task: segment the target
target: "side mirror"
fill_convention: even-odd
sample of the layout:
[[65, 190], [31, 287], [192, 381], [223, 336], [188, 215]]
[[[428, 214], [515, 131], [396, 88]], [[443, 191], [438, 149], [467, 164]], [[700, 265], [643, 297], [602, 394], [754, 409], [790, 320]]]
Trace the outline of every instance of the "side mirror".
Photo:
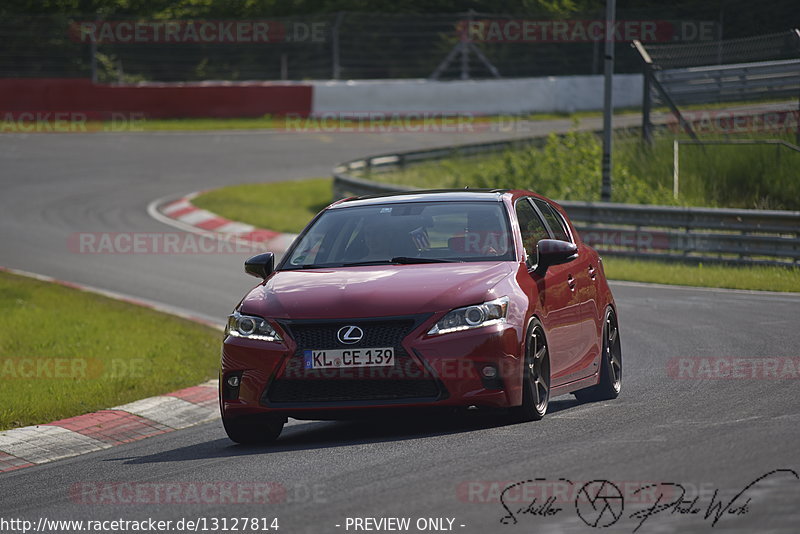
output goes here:
[[543, 277], [549, 266], [567, 263], [577, 258], [578, 254], [578, 250], [576, 245], [565, 241], [549, 239], [542, 239], [537, 244], [537, 254], [538, 262], [534, 272]]
[[260, 254], [256, 255], [246, 260], [244, 265], [246, 273], [259, 278], [265, 279], [271, 275], [274, 270], [274, 254], [270, 252]]

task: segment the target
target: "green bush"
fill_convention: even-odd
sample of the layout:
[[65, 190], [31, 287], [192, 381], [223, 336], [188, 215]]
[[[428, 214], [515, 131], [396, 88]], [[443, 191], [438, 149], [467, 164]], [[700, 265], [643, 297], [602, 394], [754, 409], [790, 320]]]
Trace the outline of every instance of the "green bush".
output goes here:
[[[796, 169], [800, 167], [800, 154], [782, 147], [758, 145], [714, 145], [698, 146], [682, 145], [680, 149], [680, 196], [673, 199], [673, 134], [664, 133], [657, 136], [652, 146], [642, 143], [637, 134], [621, 132], [615, 136], [613, 158], [613, 201], [644, 204], [714, 206], [775, 209], [800, 209], [800, 184]], [[593, 132], [572, 131], [563, 135], [551, 134], [543, 147], [511, 150], [500, 154], [478, 157], [459, 157], [414, 166], [402, 171], [372, 176], [379, 181], [411, 185], [423, 188], [456, 187], [520, 188], [533, 190], [549, 197], [561, 200], [600, 200], [602, 142]]]

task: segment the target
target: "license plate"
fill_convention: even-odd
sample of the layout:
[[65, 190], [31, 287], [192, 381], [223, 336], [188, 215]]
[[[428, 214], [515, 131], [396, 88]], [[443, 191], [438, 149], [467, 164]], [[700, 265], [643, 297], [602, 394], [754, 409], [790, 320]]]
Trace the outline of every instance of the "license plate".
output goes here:
[[305, 369], [341, 368], [362, 367], [382, 367], [394, 365], [394, 348], [381, 348], [341, 349], [327, 350], [304, 350]]

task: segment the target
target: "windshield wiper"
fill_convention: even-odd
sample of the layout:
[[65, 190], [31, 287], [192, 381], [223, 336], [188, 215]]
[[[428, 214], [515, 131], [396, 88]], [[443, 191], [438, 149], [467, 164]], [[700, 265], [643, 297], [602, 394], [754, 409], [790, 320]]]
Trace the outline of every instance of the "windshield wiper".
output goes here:
[[392, 260], [367, 260], [369, 261], [351, 262], [336, 264], [337, 267], [366, 266], [373, 265], [388, 265], [392, 264], [397, 263]]
[[317, 264], [311, 263], [313, 264], [305, 264], [288, 267], [286, 270], [291, 270], [314, 269], [325, 269], [336, 268], [340, 267], [345, 266], [345, 264], [339, 263], [333, 263]]
[[402, 256], [398, 256], [391, 259], [391, 263], [404, 264], [433, 263], [447, 263], [460, 262], [460, 260], [445, 259], [439, 258], [410, 257]]

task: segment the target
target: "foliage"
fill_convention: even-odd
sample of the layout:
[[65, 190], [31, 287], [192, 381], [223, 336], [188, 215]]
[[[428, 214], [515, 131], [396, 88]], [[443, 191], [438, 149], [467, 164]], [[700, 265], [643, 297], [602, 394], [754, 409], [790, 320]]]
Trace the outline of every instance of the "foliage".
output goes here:
[[[441, 13], [462, 13], [472, 10], [479, 13], [508, 14], [533, 14], [544, 17], [569, 17], [578, 13], [604, 13], [605, 0], [407, 0], [403, 2], [392, 0], [258, 0], [236, 1], [198, 0], [14, 0], [4, 0], [0, 5], [0, 14], [52, 14], [97, 13], [107, 16], [133, 15], [152, 18], [213, 17], [221, 18], [307, 15], [333, 13], [341, 11], [420, 14]], [[666, 5], [662, 0], [622, 0], [617, 3], [617, 11], [630, 13], [630, 18], [699, 21], [724, 21], [726, 39], [785, 30], [798, 25], [796, 0], [772, 0], [767, 10], [747, 0], [722, 0], [718, 2], [707, 2], [700, 0], [685, 0]]]
[[[728, 145], [680, 146], [680, 195], [676, 200], [672, 195], [673, 157], [672, 136], [664, 134], [657, 137], [652, 147], [642, 144], [637, 134], [623, 133], [616, 134], [613, 156], [613, 202], [772, 209], [800, 209], [800, 185], [796, 170], [800, 164], [800, 153], [773, 146]], [[544, 147], [512, 150], [497, 155], [468, 158], [454, 158], [411, 167], [403, 171], [372, 176], [375, 180], [424, 188], [449, 187], [474, 187], [531, 189], [556, 200], [600, 200], [601, 164], [602, 144], [595, 133], [573, 131], [561, 136], [551, 133]]]
[[91, 13], [98, 12], [108, 15], [136, 15], [167, 18], [188, 17], [276, 16], [303, 15], [313, 13], [331, 13], [339, 11], [399, 13], [457, 13], [472, 10], [481, 13], [548, 13], [558, 16], [563, 16], [582, 10], [593, 8], [602, 3], [597, 0], [409, 0], [402, 2], [387, 0], [258, 0], [227, 2], [208, 0], [55, 0], [47, 2], [35, 0], [5, 0], [0, 12], [17, 13]]

